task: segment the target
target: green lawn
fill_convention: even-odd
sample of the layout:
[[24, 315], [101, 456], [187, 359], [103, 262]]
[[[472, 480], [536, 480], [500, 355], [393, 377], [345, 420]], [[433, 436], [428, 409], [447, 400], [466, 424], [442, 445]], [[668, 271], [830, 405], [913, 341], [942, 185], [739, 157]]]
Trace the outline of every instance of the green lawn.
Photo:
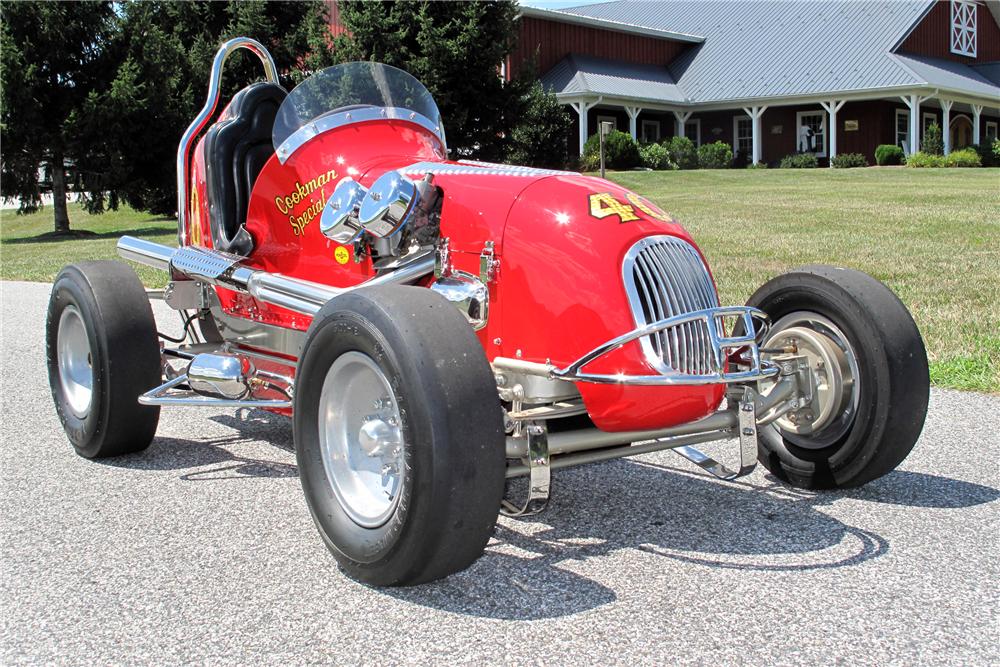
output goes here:
[[[688, 227], [707, 255], [726, 303], [743, 303], [754, 289], [772, 276], [805, 263], [835, 264], [864, 270], [888, 284], [911, 309], [927, 343], [935, 385], [1000, 393], [1000, 169], [926, 169], [885, 168], [846, 170], [742, 170], [612, 173], [608, 177], [652, 199]], [[62, 265], [83, 259], [114, 257], [115, 239], [125, 233], [171, 245], [175, 244], [175, 222], [127, 210], [92, 217], [71, 206], [72, 227], [97, 232], [96, 238], [69, 240], [39, 240], [34, 237], [51, 229], [51, 209], [26, 217], [6, 211], [0, 214], [0, 279], [50, 281]], [[161, 285], [163, 273], [138, 267], [146, 285]]]
[[[60, 269], [67, 264], [83, 260], [117, 258], [115, 247], [118, 238], [123, 235], [132, 235], [172, 246], [176, 245], [176, 220], [134, 211], [126, 207], [100, 215], [88, 215], [77, 205], [70, 204], [69, 210], [72, 229], [94, 232], [94, 236], [69, 239], [39, 237], [53, 229], [53, 214], [50, 206], [34, 214], [21, 216], [10, 210], [0, 211], [0, 280], [52, 281]], [[154, 269], [133, 264], [146, 286], [161, 286], [165, 274]]]

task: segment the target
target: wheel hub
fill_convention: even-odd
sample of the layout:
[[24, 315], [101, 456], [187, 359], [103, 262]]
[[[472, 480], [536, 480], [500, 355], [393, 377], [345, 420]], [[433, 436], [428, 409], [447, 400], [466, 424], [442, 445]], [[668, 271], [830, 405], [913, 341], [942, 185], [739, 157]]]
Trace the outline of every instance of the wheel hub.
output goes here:
[[56, 346], [60, 386], [67, 405], [72, 413], [78, 418], [83, 419], [89, 414], [93, 392], [93, 369], [89, 338], [81, 315], [75, 306], [67, 305], [60, 316], [57, 332], [57, 342]]
[[816, 434], [839, 422], [849, 424], [857, 401], [856, 384], [857, 369], [855, 356], [844, 334], [829, 319], [814, 313], [793, 313], [776, 322], [763, 347], [772, 348], [795, 349], [797, 354], [805, 357], [809, 365], [811, 382], [805, 397], [793, 404], [793, 408], [775, 422], [784, 433], [804, 436]]
[[404, 458], [404, 441], [400, 427], [400, 412], [387, 378], [375, 361], [361, 352], [352, 351], [337, 357], [327, 373], [320, 396], [319, 423], [321, 454], [327, 478], [340, 505], [351, 519], [361, 527], [376, 528], [387, 522], [398, 505], [405, 473]]

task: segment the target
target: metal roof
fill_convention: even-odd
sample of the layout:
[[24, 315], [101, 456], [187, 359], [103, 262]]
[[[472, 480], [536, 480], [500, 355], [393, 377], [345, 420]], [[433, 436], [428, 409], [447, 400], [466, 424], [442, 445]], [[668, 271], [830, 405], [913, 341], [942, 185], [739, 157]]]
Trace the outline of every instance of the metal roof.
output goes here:
[[973, 65], [972, 68], [980, 75], [999, 87], [1000, 85], [1000, 61]]
[[913, 72], [915, 76], [930, 86], [951, 91], [959, 91], [971, 94], [993, 97], [1000, 105], [1000, 86], [986, 75], [990, 70], [983, 71], [979, 68], [975, 68], [956, 62], [944, 59], [908, 54], [894, 54], [892, 56]]
[[541, 77], [541, 84], [562, 98], [583, 95], [600, 95], [642, 100], [648, 102], [671, 103], [685, 102], [686, 99], [667, 69], [657, 65], [643, 65], [599, 58], [587, 55], [571, 54], [558, 63]]
[[581, 17], [570, 13], [527, 6], [521, 6], [518, 15], [564, 23], [581, 25], [626, 33], [665, 39], [689, 43], [700, 43], [704, 41], [704, 37], [680, 32], [633, 24], [623, 21], [604, 19], [596, 17]]
[[[558, 10], [582, 18], [621, 22], [705, 36], [704, 43], [686, 48], [667, 68], [687, 103], [700, 104], [799, 96], [808, 96], [929, 85], [953, 88], [938, 81], [945, 81], [973, 95], [997, 95], [983, 87], [984, 77], [965, 65], [955, 63], [948, 68], [892, 53], [891, 49], [927, 11], [933, 0], [909, 0], [866, 2], [847, 0], [778, 1], [770, 0], [663, 0], [656, 2], [633, 2], [623, 0]], [[918, 60], [916, 67], [910, 67], [910, 60]]]

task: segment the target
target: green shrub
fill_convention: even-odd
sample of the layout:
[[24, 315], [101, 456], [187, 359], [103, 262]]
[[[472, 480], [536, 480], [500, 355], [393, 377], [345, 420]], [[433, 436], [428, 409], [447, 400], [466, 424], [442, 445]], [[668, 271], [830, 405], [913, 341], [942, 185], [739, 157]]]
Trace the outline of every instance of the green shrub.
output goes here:
[[908, 167], [919, 168], [925, 168], [942, 167], [946, 166], [946, 162], [944, 156], [931, 154], [922, 151], [914, 153], [907, 157], [906, 164]]
[[677, 165], [670, 160], [670, 155], [667, 147], [662, 144], [656, 143], [651, 143], [639, 146], [639, 150], [642, 166], [655, 170], [664, 170], [677, 169]]
[[[607, 169], [624, 170], [631, 169], [640, 165], [639, 147], [636, 141], [627, 133], [615, 130], [605, 136], [605, 165]], [[593, 171], [599, 169], [600, 163], [600, 137], [595, 133], [585, 142], [584, 153], [581, 163], [582, 168], [587, 171]]]
[[1000, 164], [1000, 138], [996, 138], [992, 143], [992, 151], [994, 163]]
[[980, 157], [975, 150], [968, 148], [949, 153], [945, 158], [945, 166], [952, 167], [980, 167], [982, 164]]
[[905, 161], [905, 157], [903, 149], [896, 145], [883, 144], [877, 147], [875, 153], [876, 163], [881, 166], [892, 165], [902, 165]]
[[696, 169], [698, 166], [698, 154], [693, 142], [687, 137], [674, 136], [666, 144], [671, 160], [680, 169]]
[[867, 159], [862, 153], [846, 153], [834, 156], [831, 160], [832, 167], [837, 168], [856, 168], [869, 166]]
[[980, 158], [981, 166], [986, 167], [993, 167], [998, 165], [997, 159], [994, 156], [991, 147], [974, 144], [974, 145], [969, 146], [969, 150], [975, 151]]
[[941, 127], [935, 122], [926, 128], [923, 139], [922, 152], [934, 155], [944, 155], [944, 148], [943, 137]]
[[796, 153], [784, 157], [780, 162], [779, 167], [784, 169], [791, 168], [814, 168], [818, 167], [818, 160], [815, 155], [808, 153]]
[[716, 169], [729, 168], [733, 160], [733, 154], [730, 145], [721, 141], [702, 145], [697, 150], [698, 164], [701, 169]]

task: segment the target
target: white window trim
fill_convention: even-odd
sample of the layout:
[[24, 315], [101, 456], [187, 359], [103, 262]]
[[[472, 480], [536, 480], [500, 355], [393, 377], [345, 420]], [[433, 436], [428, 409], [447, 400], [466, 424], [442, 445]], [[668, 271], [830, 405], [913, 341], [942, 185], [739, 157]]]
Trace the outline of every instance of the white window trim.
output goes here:
[[951, 52], [956, 54], [975, 58], [977, 54], [977, 5], [975, 0], [951, 0], [950, 45]]
[[659, 142], [661, 137], [661, 126], [659, 120], [645, 119], [641, 121], [640, 137], [644, 139], [646, 135], [646, 128], [651, 127], [655, 128], [655, 137], [654, 142]]
[[613, 123], [613, 131], [618, 131], [618, 120], [617, 116], [605, 115], [596, 115], [596, 119], [597, 131], [600, 132], [601, 125], [602, 121], [607, 121]]
[[[922, 141], [926, 139], [926, 131], [929, 124], [938, 123], [940, 127], [940, 124], [937, 119], [937, 115], [933, 113], [929, 112], [922, 112], [922, 118], [921, 137]], [[929, 119], [931, 122], [927, 123]], [[944, 131], [942, 127], [942, 133]]]
[[909, 136], [910, 130], [910, 125], [909, 121], [910, 117], [910, 113], [908, 109], [901, 109], [897, 108], [895, 112], [894, 139], [894, 145], [900, 146], [899, 118], [901, 116], [906, 119], [905, 127], [907, 128], [906, 133], [906, 144], [903, 148], [904, 152], [909, 154], [910, 150], [909, 149], [912, 144], [911, 137]]
[[992, 121], [985, 121], [984, 133], [981, 138], [981, 141], [985, 140], [989, 137], [990, 133], [990, 127], [993, 131], [993, 137], [994, 139], [1000, 136], [998, 133], [998, 122]]
[[739, 134], [738, 129], [739, 125], [739, 121], [744, 120], [750, 121], [751, 125], [750, 150], [747, 155], [748, 159], [752, 161], [753, 156], [752, 155], [753, 150], [752, 145], [752, 121], [751, 117], [745, 114], [738, 114], [733, 117], [733, 134], [732, 147], [734, 158], [736, 157], [739, 152]]
[[[701, 120], [698, 118], [690, 118], [685, 123], [685, 136], [694, 142], [695, 147], [701, 147]], [[696, 125], [695, 137], [688, 136], [687, 125], [692, 124]]]
[[812, 111], [801, 111], [796, 113], [795, 137], [796, 145], [796, 150], [798, 150], [799, 142], [799, 131], [802, 126], [802, 118], [806, 116], [822, 115], [823, 139], [822, 150], [813, 154], [821, 159], [828, 156], [828, 142], [829, 132], [827, 114], [823, 109]]

